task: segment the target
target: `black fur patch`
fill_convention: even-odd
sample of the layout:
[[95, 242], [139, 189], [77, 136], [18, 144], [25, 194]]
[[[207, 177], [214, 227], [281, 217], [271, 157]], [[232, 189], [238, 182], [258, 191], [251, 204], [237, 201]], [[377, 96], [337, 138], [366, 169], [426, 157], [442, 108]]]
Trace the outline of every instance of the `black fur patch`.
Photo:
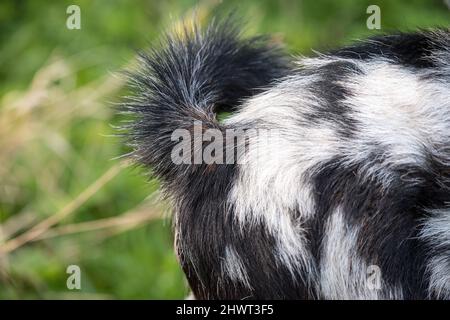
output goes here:
[[389, 35], [382, 35], [373, 37], [363, 41], [361, 43], [343, 48], [331, 53], [340, 57], [366, 60], [384, 58], [391, 60], [407, 67], [420, 68], [432, 68], [436, 66], [434, 62], [430, 57], [430, 53], [434, 50], [440, 50], [439, 46], [427, 32], [421, 33], [401, 33]]
[[[362, 74], [362, 72], [354, 63], [346, 61], [336, 61], [324, 65], [313, 70], [308, 70], [307, 74], [311, 73], [318, 76], [319, 80], [311, 82], [308, 87], [309, 91], [315, 96], [319, 97], [320, 105], [310, 113], [304, 115], [305, 120], [310, 121], [313, 126], [321, 122], [329, 122], [335, 124], [338, 129], [338, 133], [345, 138], [350, 138], [356, 130], [357, 121], [350, 113], [350, 107], [344, 104], [344, 100], [353, 94], [342, 83], [347, 79], [355, 75]], [[302, 72], [299, 72], [298, 76], [302, 77]]]

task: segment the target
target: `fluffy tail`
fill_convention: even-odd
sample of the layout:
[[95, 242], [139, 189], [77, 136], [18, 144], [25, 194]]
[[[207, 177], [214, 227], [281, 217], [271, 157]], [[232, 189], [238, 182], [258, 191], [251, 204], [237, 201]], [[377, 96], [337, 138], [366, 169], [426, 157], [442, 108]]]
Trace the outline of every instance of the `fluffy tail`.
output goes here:
[[277, 46], [269, 45], [266, 37], [257, 37], [246, 39], [241, 38], [238, 25], [234, 24], [230, 18], [220, 22], [212, 22], [205, 31], [194, 26], [192, 32], [185, 29], [183, 33], [165, 36], [160, 47], [140, 55], [140, 69], [130, 77], [136, 95], [127, 99], [123, 106], [126, 112], [131, 112], [135, 118], [128, 124], [129, 142], [133, 149], [133, 155], [141, 164], [148, 165], [163, 182], [174, 181], [180, 172], [174, 169], [171, 160], [171, 152], [177, 142], [171, 140], [171, 133], [177, 129], [191, 130], [196, 120], [202, 122], [203, 129], [208, 128], [223, 129], [216, 118], [216, 110], [232, 110], [239, 104], [240, 100], [256, 93], [275, 79], [283, 76], [287, 71], [289, 62]]

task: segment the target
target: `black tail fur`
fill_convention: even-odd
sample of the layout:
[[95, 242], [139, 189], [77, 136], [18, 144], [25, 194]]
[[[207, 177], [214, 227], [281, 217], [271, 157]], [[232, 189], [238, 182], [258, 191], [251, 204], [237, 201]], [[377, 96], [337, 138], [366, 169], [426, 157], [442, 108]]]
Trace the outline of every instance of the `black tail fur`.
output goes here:
[[289, 68], [289, 61], [277, 45], [269, 45], [266, 37], [255, 37], [244, 40], [239, 33], [240, 26], [234, 23], [232, 17], [221, 21], [213, 21], [206, 30], [202, 30], [197, 26], [193, 26], [192, 31], [185, 28], [181, 34], [166, 35], [160, 46], [147, 53], [140, 53], [140, 68], [130, 76], [131, 84], [135, 90], [135, 96], [127, 99], [122, 108], [136, 117], [128, 124], [129, 142], [133, 149], [133, 156], [142, 164], [150, 166], [155, 174], [165, 183], [176, 182], [176, 177], [180, 174], [179, 169], [175, 169], [171, 161], [170, 155], [175, 142], [171, 141], [171, 133], [176, 129], [191, 129], [195, 120], [201, 120], [204, 127], [221, 128], [215, 113], [220, 107], [226, 110], [235, 109], [241, 99], [255, 94], [275, 79], [283, 76]]

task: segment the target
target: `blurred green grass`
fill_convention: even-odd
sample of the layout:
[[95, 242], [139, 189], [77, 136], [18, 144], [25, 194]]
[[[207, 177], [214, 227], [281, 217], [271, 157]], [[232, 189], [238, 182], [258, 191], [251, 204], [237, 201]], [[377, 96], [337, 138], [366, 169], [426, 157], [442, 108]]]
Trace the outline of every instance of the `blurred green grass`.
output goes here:
[[[247, 33], [270, 33], [283, 40], [291, 53], [311, 54], [311, 49], [324, 50], [376, 33], [366, 28], [366, 7], [371, 4], [380, 5], [383, 31], [398, 29], [413, 30], [419, 27], [448, 26], [450, 15], [442, 0], [365, 1], [357, 0], [327, 1], [323, 0], [283, 1], [258, 0], [240, 1], [197, 1], [187, 0], [151, 1], [99, 0], [44, 2], [46, 1], [0, 1], [0, 248], [10, 248], [0, 255], [0, 299], [29, 298], [85, 299], [126, 298], [151, 299], [182, 298], [188, 293], [185, 281], [174, 255], [169, 219], [161, 219], [160, 213], [168, 210], [155, 200], [158, 186], [156, 181], [147, 179], [144, 170], [120, 165], [116, 157], [129, 151], [114, 138], [112, 125], [117, 125], [122, 119], [115, 114], [110, 102], [118, 102], [125, 92], [124, 81], [116, 74], [133, 61], [135, 50], [147, 47], [164, 30], [182, 17], [195, 12], [201, 17], [216, 11], [234, 11], [247, 20]], [[66, 9], [72, 3], [81, 7], [82, 30], [69, 30], [65, 27]], [[82, 273], [82, 290], [66, 289], [66, 267], [72, 264], [80, 265]]]

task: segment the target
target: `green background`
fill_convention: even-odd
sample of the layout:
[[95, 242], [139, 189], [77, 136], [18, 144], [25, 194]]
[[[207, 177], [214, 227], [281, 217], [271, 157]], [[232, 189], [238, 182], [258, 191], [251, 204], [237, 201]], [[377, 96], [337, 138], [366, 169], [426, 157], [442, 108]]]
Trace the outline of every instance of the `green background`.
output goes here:
[[[136, 50], [147, 47], [166, 29], [195, 14], [202, 21], [214, 12], [227, 12], [234, 10], [247, 21], [246, 34], [269, 33], [286, 44], [287, 49], [293, 54], [312, 55], [311, 49], [323, 51], [378, 32], [366, 28], [366, 8], [372, 4], [380, 5], [382, 32], [399, 29], [404, 31], [437, 26], [448, 26], [450, 12], [442, 0], [399, 0], [383, 1], [339, 0], [270, 1], [266, 0], [226, 1], [136, 1], [114, 0], [78, 1], [2, 1], [0, 7], [0, 299], [45, 298], [65, 299], [76, 298], [95, 299], [116, 298], [163, 299], [184, 297], [188, 291], [183, 275], [174, 256], [168, 206], [161, 205], [157, 198], [158, 184], [141, 168], [118, 168], [119, 157], [129, 151], [113, 133], [122, 119], [115, 114], [112, 105], [127, 93], [120, 72], [133, 64]], [[81, 30], [66, 29], [66, 7], [76, 3], [81, 9]], [[66, 268], [73, 263], [81, 268], [81, 290], [68, 290]]]

